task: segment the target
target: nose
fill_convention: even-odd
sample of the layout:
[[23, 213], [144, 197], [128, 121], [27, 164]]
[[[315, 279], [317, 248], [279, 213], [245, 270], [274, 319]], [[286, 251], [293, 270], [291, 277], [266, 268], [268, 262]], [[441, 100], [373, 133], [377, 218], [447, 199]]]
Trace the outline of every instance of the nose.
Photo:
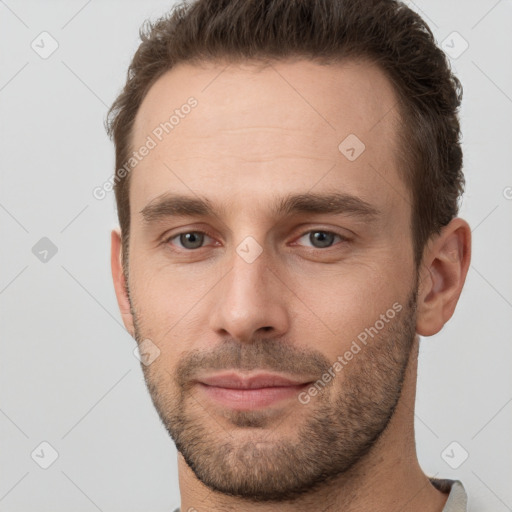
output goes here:
[[231, 268], [215, 288], [213, 299], [214, 303], [210, 317], [210, 328], [221, 336], [228, 336], [242, 343], [249, 342], [257, 337], [265, 336], [278, 337], [283, 335], [289, 330], [289, 312], [286, 306], [286, 287], [281, 279], [277, 277], [276, 271], [270, 267], [264, 250], [259, 257], [250, 263], [246, 261], [237, 253], [233, 255]]

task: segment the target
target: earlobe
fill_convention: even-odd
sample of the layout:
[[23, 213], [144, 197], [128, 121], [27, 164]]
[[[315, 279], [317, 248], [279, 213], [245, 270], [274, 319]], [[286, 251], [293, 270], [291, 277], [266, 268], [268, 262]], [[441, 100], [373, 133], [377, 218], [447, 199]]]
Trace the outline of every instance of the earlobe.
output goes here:
[[111, 231], [111, 267], [114, 287], [119, 308], [125, 327], [134, 338], [134, 327], [133, 318], [131, 312], [125, 276], [123, 271], [121, 233], [117, 228]]
[[423, 260], [420, 270], [420, 282], [418, 294], [416, 332], [421, 335], [428, 336], [436, 334], [452, 316], [461, 293], [466, 277], [470, 262], [471, 252], [471, 231], [467, 222], [459, 218], [455, 218], [432, 239], [424, 251]]

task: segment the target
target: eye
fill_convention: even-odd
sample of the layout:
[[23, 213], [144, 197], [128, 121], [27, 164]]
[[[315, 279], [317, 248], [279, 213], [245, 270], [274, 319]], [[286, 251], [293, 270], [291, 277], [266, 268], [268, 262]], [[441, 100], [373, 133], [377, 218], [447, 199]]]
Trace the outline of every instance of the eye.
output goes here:
[[312, 230], [302, 235], [298, 240], [305, 239], [312, 244], [311, 246], [315, 248], [327, 248], [333, 245], [336, 237], [341, 241], [347, 241], [347, 238], [335, 233], [327, 231], [319, 230]]
[[[165, 243], [170, 244], [184, 250], [190, 251], [199, 249], [204, 246], [206, 239], [214, 240], [207, 234], [200, 231], [189, 231], [176, 234], [166, 239]], [[318, 249], [329, 248], [335, 243], [337, 238], [340, 241], [348, 241], [348, 238], [333, 232], [322, 230], [312, 230], [303, 234], [297, 241], [304, 245], [311, 244], [308, 246]]]
[[210, 238], [207, 234], [199, 231], [191, 231], [189, 232], [185, 232], [175, 235], [174, 235], [166, 240], [166, 243], [172, 243], [173, 240], [177, 240], [180, 245], [177, 247], [188, 250], [192, 250], [196, 249], [201, 248], [206, 238]]

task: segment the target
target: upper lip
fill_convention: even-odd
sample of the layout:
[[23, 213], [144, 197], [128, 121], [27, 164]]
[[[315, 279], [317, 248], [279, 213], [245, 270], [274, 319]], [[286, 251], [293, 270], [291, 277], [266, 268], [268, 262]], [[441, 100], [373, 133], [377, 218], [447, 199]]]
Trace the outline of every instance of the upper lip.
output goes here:
[[309, 381], [291, 379], [278, 374], [268, 373], [261, 373], [244, 375], [239, 373], [231, 372], [226, 372], [196, 379], [201, 383], [211, 386], [236, 389], [251, 389], [284, 386], [296, 386], [308, 383]]

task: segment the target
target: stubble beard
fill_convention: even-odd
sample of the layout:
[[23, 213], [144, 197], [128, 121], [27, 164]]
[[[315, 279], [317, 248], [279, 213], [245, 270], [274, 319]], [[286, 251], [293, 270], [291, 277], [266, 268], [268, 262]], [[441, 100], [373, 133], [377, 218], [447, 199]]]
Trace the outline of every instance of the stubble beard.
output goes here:
[[[301, 420], [290, 436], [279, 435], [279, 426], [289, 422], [293, 411], [286, 413], [275, 409], [254, 411], [213, 410], [199, 400], [189, 379], [194, 369], [205, 367], [212, 369], [266, 369], [273, 371], [316, 370], [319, 378], [334, 364], [317, 352], [299, 353], [289, 345], [270, 339], [259, 339], [250, 344], [228, 343], [211, 353], [194, 353], [179, 362], [173, 375], [156, 365], [142, 366], [147, 387], [161, 421], [184, 459], [199, 481], [212, 490], [252, 502], [279, 502], [292, 501], [331, 482], [346, 473], [367, 454], [385, 430], [392, 417], [401, 394], [405, 374], [415, 336], [417, 287], [415, 285], [403, 310], [340, 371], [341, 379], [337, 378], [307, 404], [296, 403]], [[137, 343], [145, 339], [141, 320], [132, 307]]]

